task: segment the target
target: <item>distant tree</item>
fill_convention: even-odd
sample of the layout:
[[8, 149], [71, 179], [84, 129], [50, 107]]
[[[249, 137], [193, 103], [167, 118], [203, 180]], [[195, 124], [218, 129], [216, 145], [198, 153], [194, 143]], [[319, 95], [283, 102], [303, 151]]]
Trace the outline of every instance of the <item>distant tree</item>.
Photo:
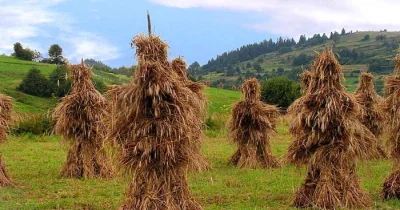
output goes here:
[[333, 40], [334, 35], [333, 32], [330, 32], [330, 36], [329, 39], [332, 40]]
[[366, 41], [370, 40], [370, 35], [368, 34], [366, 35], [365, 35], [363, 39], [360, 41]]
[[388, 39], [387, 38], [387, 36], [385, 35], [377, 35], [376, 37], [376, 41], [380, 41]]
[[253, 67], [256, 71], [257, 73], [261, 73], [263, 70], [260, 64], [258, 63], [253, 63]]
[[248, 70], [245, 75], [246, 78], [254, 77], [254, 73], [252, 73]]
[[21, 43], [18, 42], [14, 44], [14, 56], [17, 58], [22, 58], [24, 54], [24, 50], [21, 44]]
[[242, 76], [239, 76], [237, 80], [236, 79], [236, 84], [239, 85], [243, 82], [243, 80]]
[[251, 63], [249, 61], [246, 65], [247, 70], [248, 69], [251, 68]]
[[235, 69], [235, 70], [237, 74], [241, 74], [241, 71], [238, 65]]
[[233, 68], [230, 64], [227, 68], [226, 76], [234, 76], [235, 72], [234, 68]]
[[58, 65], [56, 69], [50, 74], [49, 80], [53, 88], [53, 93], [54, 93], [56, 97], [62, 97], [66, 95], [69, 91], [71, 87], [71, 81], [66, 78], [67, 76], [67, 67], [64, 65]]
[[341, 32], [341, 35], [345, 35], [346, 33], [345, 29], [343, 28]]
[[17, 89], [25, 93], [32, 95], [43, 97], [50, 97], [52, 93], [52, 87], [49, 81], [45, 76], [40, 73], [40, 70], [34, 67], [29, 71], [27, 75], [23, 80], [21, 84], [19, 85]]
[[203, 80], [203, 76], [201, 75], [199, 75], [197, 79], [199, 81]]
[[62, 51], [63, 51], [61, 47], [57, 44], [54, 44], [50, 46], [48, 53], [52, 62], [52, 63], [56, 64], [60, 64], [63, 63]]
[[265, 102], [269, 104], [273, 104], [283, 108], [286, 108], [295, 100], [301, 95], [300, 91], [300, 87], [299, 84], [294, 81], [291, 80], [286, 77], [276, 77], [267, 80], [263, 82], [261, 86], [261, 90], [262, 100]]
[[284, 68], [280, 67], [278, 67], [277, 70], [278, 75], [281, 76], [283, 75], [285, 71]]
[[40, 62], [43, 58], [42, 54], [38, 51], [35, 50], [33, 54], [33, 60], [38, 61]]
[[306, 36], [305, 35], [301, 35], [298, 42], [298, 45], [302, 45], [305, 44], [307, 40], [306, 41]]
[[188, 70], [189, 74], [194, 75], [198, 75], [200, 72], [200, 64], [196, 61], [194, 62], [190, 65], [189, 64]]
[[335, 43], [339, 42], [340, 38], [340, 36], [338, 32], [335, 32], [333, 35], [333, 40]]

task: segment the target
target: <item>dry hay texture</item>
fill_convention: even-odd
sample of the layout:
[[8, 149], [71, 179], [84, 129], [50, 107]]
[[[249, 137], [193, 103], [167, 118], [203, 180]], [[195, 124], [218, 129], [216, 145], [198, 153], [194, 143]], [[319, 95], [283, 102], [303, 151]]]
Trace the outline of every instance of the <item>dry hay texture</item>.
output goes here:
[[388, 96], [384, 101], [382, 105], [383, 110], [388, 115], [386, 116], [389, 133], [388, 143], [389, 143], [391, 151], [390, 156], [393, 158], [395, 170], [392, 174], [384, 180], [382, 194], [385, 199], [395, 198], [400, 200], [400, 132], [399, 134], [400, 126], [400, 65], [400, 54], [396, 56], [396, 61], [394, 73], [393, 75], [388, 77], [386, 81], [385, 87], [385, 91]]
[[120, 94], [124, 96], [117, 99], [115, 104], [116, 108], [115, 119], [108, 137], [120, 148], [120, 162], [128, 171], [133, 173], [133, 178], [128, 190], [122, 209], [133, 209], [137, 210], [154, 209], [172, 210], [179, 209], [202, 209], [200, 205], [193, 199], [187, 181], [187, 175], [193, 156], [197, 155], [195, 148], [198, 140], [194, 136], [200, 136], [202, 120], [199, 116], [201, 104], [193, 107], [199, 100], [199, 96], [192, 90], [186, 87], [187, 83], [183, 82], [182, 78], [173, 69], [167, 59], [167, 44], [157, 36], [151, 36], [137, 35], [132, 42], [132, 46], [136, 46], [136, 54], [138, 61], [138, 66], [133, 81]]
[[[309, 153], [306, 147], [303, 143], [305, 142], [300, 138], [296, 138], [289, 146], [285, 155], [284, 160], [287, 163], [299, 165], [302, 165], [307, 163], [310, 157], [311, 153]], [[301, 87], [303, 96], [295, 100], [288, 108], [288, 114], [292, 120], [298, 120], [298, 114], [301, 110], [304, 105], [304, 100], [305, 102], [307, 92], [312, 78], [312, 72], [306, 69], [301, 75]], [[295, 123], [292, 123], [289, 128], [289, 132], [294, 135], [299, 132], [303, 132], [300, 130], [296, 130]]]
[[[7, 134], [10, 130], [10, 124], [12, 121], [13, 110], [13, 106], [11, 97], [10, 97], [0, 94], [0, 143], [1, 143], [5, 142], [7, 138]], [[12, 185], [12, 182], [7, 173], [5, 169], [5, 164], [0, 154], [0, 186], [3, 187], [7, 186]]]
[[201, 171], [210, 169], [209, 165], [205, 159], [201, 154], [201, 140], [203, 136], [202, 128], [204, 127], [204, 121], [206, 114], [207, 102], [207, 98], [204, 91], [205, 85], [201, 83], [191, 81], [188, 77], [187, 69], [187, 65], [185, 61], [180, 57], [172, 60], [171, 65], [172, 70], [179, 76], [178, 80], [179, 79], [185, 87], [192, 91], [197, 97], [195, 100], [189, 101], [191, 106], [196, 112], [197, 119], [201, 119], [201, 121], [197, 121], [200, 123], [198, 127], [199, 129], [192, 138], [194, 142], [193, 146], [193, 155], [189, 157], [191, 158], [190, 163], [190, 167], [192, 170], [201, 172]]
[[61, 171], [61, 175], [65, 177], [75, 178], [112, 177], [112, 170], [111, 163], [107, 155], [104, 147], [107, 130], [105, 124], [102, 120], [107, 117], [107, 101], [95, 88], [91, 81], [91, 69], [85, 66], [83, 62], [79, 65], [71, 65], [67, 67], [71, 73], [72, 87], [69, 95], [65, 96], [57, 106], [54, 111], [53, 116], [56, 122], [54, 130], [58, 134], [62, 135], [63, 139], [72, 144], [68, 152], [67, 161]]
[[230, 138], [237, 144], [238, 149], [231, 158], [231, 163], [240, 168], [272, 168], [279, 167], [279, 161], [272, 155], [270, 144], [271, 135], [275, 133], [275, 124], [279, 114], [277, 107], [263, 103], [260, 99], [260, 86], [257, 79], [253, 78], [248, 80], [243, 84], [241, 89], [244, 96], [244, 100], [239, 102], [234, 105], [231, 119], [229, 124]]
[[[375, 90], [373, 82], [374, 78], [372, 74], [364, 72], [362, 72], [360, 76], [360, 82], [358, 87], [354, 95], [357, 101], [361, 107], [361, 112], [359, 116], [359, 120], [375, 135], [377, 139], [382, 133], [384, 125], [384, 114], [381, 108], [381, 104], [383, 99]], [[386, 158], [387, 156], [385, 151], [383, 148], [382, 143], [376, 142], [377, 148], [379, 154], [379, 158]]]
[[371, 205], [371, 201], [369, 195], [361, 189], [359, 180], [356, 173], [356, 163], [357, 159], [363, 159], [372, 154], [377, 155], [375, 136], [357, 119], [360, 109], [354, 97], [350, 94], [346, 93], [342, 84], [343, 78], [342, 70], [340, 65], [334, 56], [330, 48], [326, 48], [318, 57], [314, 62], [312, 69], [312, 77], [301, 108], [296, 118], [292, 121], [293, 127], [291, 131], [296, 141], [301, 142], [310, 156], [308, 159], [308, 166], [307, 177], [296, 194], [294, 204], [297, 208], [314, 207], [325, 209], [350, 208], [365, 208]]

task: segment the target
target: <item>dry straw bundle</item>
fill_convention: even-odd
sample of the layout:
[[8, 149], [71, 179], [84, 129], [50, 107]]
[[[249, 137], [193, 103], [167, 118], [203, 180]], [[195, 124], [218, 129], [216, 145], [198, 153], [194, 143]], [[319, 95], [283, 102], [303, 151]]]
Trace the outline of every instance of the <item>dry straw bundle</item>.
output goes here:
[[385, 199], [395, 198], [400, 200], [400, 166], [399, 168], [400, 160], [400, 136], [399, 132], [400, 128], [400, 106], [399, 108], [400, 100], [400, 55], [396, 55], [396, 63], [394, 73], [394, 75], [387, 78], [385, 86], [385, 91], [388, 96], [384, 101], [382, 105], [384, 112], [389, 116], [386, 117], [389, 128], [389, 134], [388, 142], [390, 146], [391, 150], [391, 156], [395, 164], [394, 166], [396, 169], [391, 175], [384, 180], [383, 189], [382, 194]]
[[305, 143], [306, 139], [303, 139], [304, 134], [302, 130], [297, 126], [299, 122], [297, 122], [302, 120], [298, 117], [298, 113], [300, 112], [304, 105], [308, 88], [312, 79], [312, 72], [306, 69], [301, 75], [301, 85], [303, 96], [297, 99], [290, 105], [288, 109], [288, 113], [291, 117], [292, 122], [289, 131], [294, 137], [295, 135], [295, 140], [290, 144], [287, 150], [285, 157], [285, 162], [292, 164], [301, 165], [308, 163], [311, 154], [306, 147]]
[[95, 88], [91, 81], [91, 72], [90, 68], [86, 67], [83, 62], [79, 65], [72, 65], [68, 67], [71, 72], [72, 80], [72, 88], [70, 94], [61, 99], [61, 103], [58, 104], [54, 111], [53, 116], [56, 122], [55, 127], [55, 132], [63, 136], [63, 139], [72, 143], [67, 156], [67, 161], [61, 171], [61, 175], [65, 177], [78, 178], [103, 177], [108, 177], [112, 176], [112, 171], [110, 162], [104, 149], [104, 143], [106, 132], [106, 126], [102, 121], [107, 115], [107, 103], [105, 99]]
[[194, 101], [189, 101], [191, 106], [196, 112], [196, 117], [201, 120], [197, 122], [201, 124], [198, 126], [199, 130], [194, 134], [193, 139], [194, 143], [192, 147], [193, 149], [193, 155], [190, 156], [191, 159], [190, 168], [196, 171], [208, 170], [210, 167], [205, 159], [201, 154], [201, 140], [203, 136], [202, 129], [204, 126], [204, 121], [206, 113], [207, 103], [207, 99], [204, 91], [205, 85], [201, 83], [195, 82], [188, 79], [186, 67], [186, 63], [181, 57], [171, 60], [171, 66], [172, 70], [179, 76], [178, 80], [180, 80], [184, 86], [193, 92], [197, 97]]
[[271, 135], [275, 133], [275, 125], [278, 115], [279, 115], [277, 107], [265, 104], [260, 99], [260, 86], [257, 79], [253, 78], [248, 80], [243, 84], [241, 89], [244, 96], [244, 100], [237, 103], [234, 106], [232, 114], [232, 118], [229, 124], [230, 138], [238, 145], [238, 149], [232, 157], [231, 161], [235, 166], [243, 168], [268, 168], [279, 167], [279, 164], [277, 160], [272, 154], [270, 144]]
[[[361, 107], [361, 112], [359, 116], [359, 120], [378, 138], [382, 134], [384, 117], [382, 110], [380, 106], [383, 100], [381, 96], [375, 91], [373, 80], [374, 78], [372, 74], [364, 72], [362, 72], [360, 76], [360, 83], [354, 95], [357, 101]], [[381, 145], [382, 144], [378, 142], [376, 143], [380, 158], [385, 158], [387, 157], [386, 153]]]
[[118, 98], [115, 104], [117, 112], [109, 136], [120, 148], [120, 157], [121, 163], [128, 171], [133, 172], [134, 176], [127, 192], [125, 201], [122, 209], [161, 209], [165, 210], [186, 209], [201, 209], [200, 205], [193, 199], [187, 181], [187, 174], [195, 149], [192, 148], [196, 141], [193, 137], [200, 131], [201, 119], [198, 118], [199, 110], [192, 106], [195, 101], [199, 101], [199, 97], [182, 82], [180, 77], [171, 69], [171, 65], [167, 60], [167, 44], [158, 37], [151, 35], [147, 36], [139, 35], [132, 40], [132, 45], [136, 47], [136, 54], [139, 66], [135, 72], [135, 77], [131, 84], [121, 93], [124, 97]]
[[341, 67], [335, 58], [331, 50], [327, 47], [318, 57], [313, 64], [312, 73], [312, 78], [297, 120], [294, 120], [293, 130], [298, 131], [295, 135], [296, 141], [302, 141], [306, 151], [310, 154], [308, 170], [306, 179], [296, 194], [294, 205], [301, 208], [314, 206], [314, 207], [326, 209], [345, 208], [363, 208], [370, 206], [370, 198], [367, 193], [362, 190], [356, 172], [356, 160], [364, 158], [370, 155], [370, 153], [376, 154], [375, 145], [376, 141], [375, 137], [362, 123], [358, 121], [357, 116], [360, 110], [354, 97], [350, 94], [346, 93], [342, 84], [343, 77]]
[[[10, 130], [10, 124], [12, 120], [13, 106], [11, 97], [10, 97], [0, 94], [0, 143], [3, 143], [7, 138], [7, 134]], [[9, 177], [6, 172], [4, 162], [1, 156], [0, 157], [0, 186], [4, 187], [7, 186], [12, 185], [12, 183]]]

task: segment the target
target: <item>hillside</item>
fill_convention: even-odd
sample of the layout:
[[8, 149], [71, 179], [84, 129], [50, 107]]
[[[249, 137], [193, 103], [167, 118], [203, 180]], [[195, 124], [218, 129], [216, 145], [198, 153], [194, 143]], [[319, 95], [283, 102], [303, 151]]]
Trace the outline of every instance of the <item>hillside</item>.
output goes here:
[[[369, 31], [367, 32], [361, 32], [347, 33], [339, 36], [336, 40], [320, 37], [316, 35], [303, 43], [299, 43], [293, 44], [292, 41], [282, 42], [283, 47], [279, 48], [279, 39], [277, 42], [265, 41], [258, 44], [249, 45], [249, 47], [244, 46], [236, 50], [220, 55], [215, 59], [210, 60], [208, 64], [205, 65], [194, 75], [201, 80], [208, 81], [215, 87], [221, 82], [225, 84], [225, 88], [230, 89], [232, 85], [239, 85], [245, 78], [254, 76], [261, 80], [267, 79], [275, 76], [284, 75], [292, 79], [299, 79], [295, 76], [305, 68], [308, 68], [316, 54], [327, 46], [332, 46], [345, 70], [346, 86], [349, 91], [354, 91], [357, 85], [359, 72], [361, 70], [369, 70], [379, 76], [386, 74], [392, 70], [392, 61], [397, 53], [400, 42], [400, 32], [388, 32], [384, 31], [378, 32]], [[249, 60], [238, 62], [243, 59], [235, 59], [240, 55], [246, 54], [255, 55], [260, 52], [260, 47], [269, 47], [268, 42], [272, 43], [272, 52], [267, 53], [257, 56], [249, 56]], [[369, 39], [364, 38], [369, 35]], [[247, 48], [251, 47], [252, 51]]]
[[[34, 67], [38, 68], [44, 76], [49, 76], [56, 67], [56, 65], [26, 61], [20, 60], [12, 57], [4, 56], [0, 56], [0, 92], [10, 96], [14, 98], [14, 103], [16, 111], [20, 113], [41, 113], [45, 112], [50, 108], [54, 106], [57, 101], [57, 98], [48, 98], [38, 97], [26, 94], [19, 91], [16, 89], [31, 68]], [[94, 70], [93, 74], [96, 79], [102, 81], [106, 84], [120, 84], [128, 82], [129, 78], [123, 75], [117, 75], [100, 71]]]

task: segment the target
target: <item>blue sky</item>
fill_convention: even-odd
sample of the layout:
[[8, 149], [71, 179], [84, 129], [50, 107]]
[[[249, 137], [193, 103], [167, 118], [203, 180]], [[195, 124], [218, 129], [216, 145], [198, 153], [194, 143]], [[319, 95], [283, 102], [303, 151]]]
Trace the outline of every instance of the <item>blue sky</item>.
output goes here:
[[385, 28], [389, 30], [399, 30], [400, 22], [397, 21], [400, 15], [396, 10], [400, 5], [397, 1], [391, 0], [380, 1], [376, 0], [358, 0], [329, 2], [325, 1], [311, 0], [298, 1], [292, 0], [144, 0], [121, 0], [115, 1], [99, 0], [0, 0], [0, 53], [8, 54], [12, 52], [13, 43], [20, 42], [24, 45], [42, 52], [46, 57], [48, 48], [53, 43], [60, 44], [64, 51], [64, 55], [74, 64], [82, 58], [93, 58], [101, 61], [113, 67], [135, 65], [134, 51], [130, 46], [130, 42], [133, 36], [139, 33], [147, 33], [146, 10], [150, 11], [152, 18], [153, 31], [167, 41], [170, 47], [170, 58], [183, 56], [189, 64], [195, 61], [205, 64], [208, 60], [222, 53], [250, 43], [258, 42], [270, 38], [275, 39], [280, 36], [285, 37], [298, 37], [302, 34], [310, 36], [316, 33], [327, 33], [334, 30], [338, 31], [343, 27], [349, 30], [380, 30]]

